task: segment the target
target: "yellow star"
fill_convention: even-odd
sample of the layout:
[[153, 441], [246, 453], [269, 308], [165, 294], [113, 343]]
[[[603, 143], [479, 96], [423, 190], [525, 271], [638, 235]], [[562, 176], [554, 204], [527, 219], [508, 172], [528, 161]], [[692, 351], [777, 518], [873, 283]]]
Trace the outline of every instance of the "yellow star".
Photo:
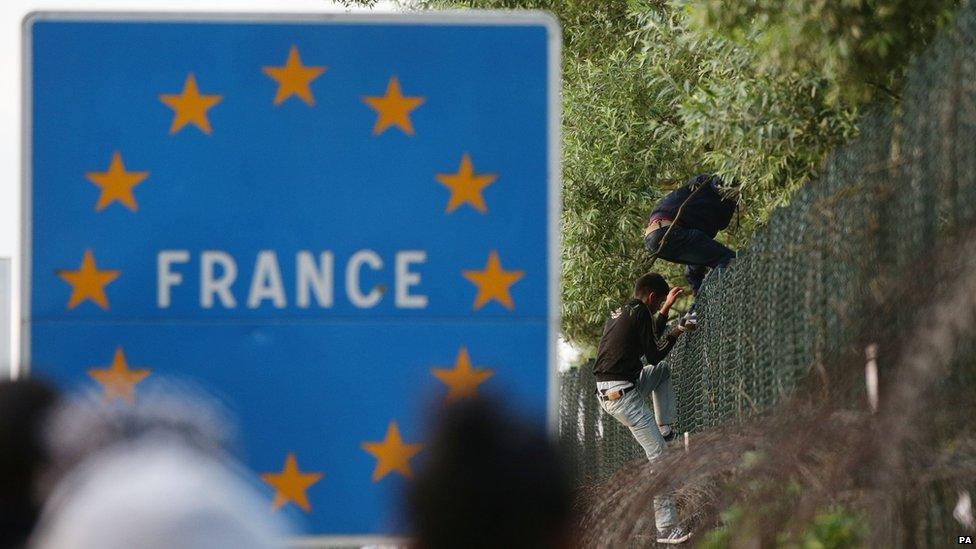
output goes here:
[[402, 440], [396, 422], [391, 420], [383, 442], [365, 442], [361, 444], [363, 449], [377, 458], [377, 464], [372, 476], [372, 482], [377, 482], [391, 472], [395, 471], [409, 479], [413, 477], [409, 461], [413, 456], [420, 452], [423, 446], [422, 444], [405, 444]]
[[66, 308], [72, 309], [88, 298], [106, 311], [110, 307], [104, 290], [105, 285], [115, 280], [119, 275], [119, 271], [115, 270], [98, 271], [91, 250], [85, 250], [80, 268], [76, 271], [60, 270], [55, 272], [60, 278], [72, 286], [72, 292]]
[[130, 404], [134, 403], [135, 397], [135, 385], [151, 374], [151, 369], [128, 369], [122, 347], [117, 347], [112, 364], [106, 368], [100, 369], [91, 368], [87, 370], [88, 375], [102, 386], [104, 400], [109, 401], [117, 399], [121, 399]]
[[469, 154], [464, 152], [457, 172], [453, 174], [436, 174], [436, 180], [451, 189], [451, 196], [445, 212], [450, 213], [466, 202], [483, 215], [487, 210], [481, 191], [495, 180], [497, 176], [493, 174], [475, 174]]
[[200, 130], [209, 135], [212, 131], [206, 114], [208, 110], [223, 100], [221, 95], [201, 95], [198, 88], [194, 75], [189, 72], [182, 91], [179, 95], [169, 95], [163, 94], [159, 96], [160, 100], [174, 111], [174, 117], [169, 131], [171, 135], [176, 133], [189, 123], [197, 126]]
[[378, 115], [373, 131], [373, 135], [379, 135], [392, 125], [396, 125], [406, 134], [412, 136], [414, 133], [409, 113], [424, 103], [425, 98], [418, 96], [403, 96], [397, 78], [393, 75], [390, 79], [384, 96], [371, 96], [363, 97], [363, 101], [372, 108], [377, 111]]
[[132, 211], [137, 211], [137, 205], [131, 189], [148, 177], [148, 172], [126, 172], [120, 153], [115, 151], [110, 162], [110, 166], [106, 172], [88, 172], [84, 175], [89, 181], [101, 189], [101, 193], [95, 208], [97, 212], [102, 210], [114, 201], [118, 201]]
[[448, 386], [449, 390], [447, 397], [447, 403], [463, 398], [477, 396], [478, 386], [493, 375], [493, 371], [489, 369], [472, 368], [468, 351], [463, 345], [459, 350], [453, 369], [431, 369], [432, 374]]
[[326, 66], [303, 66], [299, 54], [297, 46], [293, 45], [290, 50], [286, 63], [280, 67], [269, 66], [261, 67], [264, 73], [279, 83], [274, 102], [275, 107], [279, 105], [292, 95], [296, 95], [308, 105], [314, 105], [314, 100], [310, 88], [310, 83], [326, 71]]
[[294, 453], [289, 452], [286, 457], [284, 467], [281, 473], [263, 473], [260, 478], [275, 489], [275, 497], [272, 504], [272, 509], [277, 510], [288, 502], [293, 502], [306, 513], [310, 512], [311, 508], [307, 498], [306, 491], [323, 477], [323, 473], [303, 473], [299, 471]]
[[510, 310], [515, 307], [509, 292], [509, 287], [524, 276], [524, 271], [503, 271], [497, 252], [493, 250], [489, 255], [484, 271], [463, 271], [463, 276], [478, 287], [478, 291], [473, 307], [477, 311], [489, 301], [494, 299]]

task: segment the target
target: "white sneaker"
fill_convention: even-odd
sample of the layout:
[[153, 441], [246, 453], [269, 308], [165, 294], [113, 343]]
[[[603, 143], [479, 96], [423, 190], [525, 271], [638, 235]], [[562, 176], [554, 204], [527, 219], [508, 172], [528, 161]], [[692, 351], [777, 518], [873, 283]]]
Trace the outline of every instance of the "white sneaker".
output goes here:
[[658, 531], [656, 542], [662, 544], [679, 544], [683, 543], [691, 538], [693, 533], [689, 530], [687, 531], [683, 528], [679, 526], [665, 531]]
[[673, 440], [677, 437], [677, 432], [668, 424], [664, 425], [659, 425], [658, 427], [663, 439], [667, 442], [671, 442]]

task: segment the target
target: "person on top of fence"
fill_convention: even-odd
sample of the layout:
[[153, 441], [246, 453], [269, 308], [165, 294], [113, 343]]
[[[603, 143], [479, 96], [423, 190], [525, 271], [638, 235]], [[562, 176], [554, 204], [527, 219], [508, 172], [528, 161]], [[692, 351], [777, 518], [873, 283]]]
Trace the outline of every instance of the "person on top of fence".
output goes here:
[[[670, 309], [683, 290], [677, 287], [672, 289], [659, 273], [648, 273], [636, 280], [633, 298], [611, 314], [604, 327], [594, 367], [598, 398], [602, 409], [630, 430], [650, 461], [654, 462], [662, 456], [667, 446], [666, 441], [673, 439], [676, 434], [672, 427], [674, 412], [674, 395], [670, 380], [670, 369], [664, 360], [681, 333], [694, 327], [680, 323], [668, 332], [666, 323]], [[677, 515], [673, 497], [665, 495], [654, 496], [654, 508], [658, 543], [675, 544], [682, 543], [691, 537], [691, 532], [677, 524]], [[654, 413], [649, 409], [647, 398], [653, 393]], [[642, 356], [648, 365], [644, 366]]]
[[670, 192], [657, 203], [652, 211], [644, 232], [644, 246], [655, 256], [668, 261], [685, 265], [685, 276], [691, 287], [693, 294], [697, 296], [709, 268], [726, 267], [736, 253], [714, 239], [718, 232], [727, 228], [737, 208], [738, 202], [734, 190], [716, 175], [702, 174], [693, 177], [680, 187]]

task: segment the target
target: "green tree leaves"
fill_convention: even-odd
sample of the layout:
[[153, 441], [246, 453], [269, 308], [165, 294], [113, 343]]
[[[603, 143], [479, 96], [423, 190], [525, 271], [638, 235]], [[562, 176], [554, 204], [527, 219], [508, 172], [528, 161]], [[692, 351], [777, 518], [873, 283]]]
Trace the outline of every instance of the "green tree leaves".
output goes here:
[[[763, 222], [772, 208], [786, 200], [792, 190], [810, 178], [830, 150], [855, 135], [856, 110], [827, 102], [825, 91], [826, 82], [816, 74], [781, 74], [762, 67], [755, 51], [715, 33], [693, 26], [685, 10], [660, 2], [643, 2], [645, 10], [629, 13], [630, 28], [624, 37], [606, 36], [618, 46], [605, 55], [578, 62], [568, 50], [564, 70], [564, 106], [563, 333], [569, 340], [587, 347], [594, 346], [607, 313], [627, 297], [632, 281], [648, 268], [651, 255], [643, 248], [642, 229], [654, 201], [695, 173], [712, 172], [741, 179], [745, 212], [734, 233], [723, 237], [734, 247], [742, 246], [756, 225]], [[683, 284], [680, 267], [658, 261], [653, 268], [664, 272], [672, 284]], [[566, 25], [563, 32], [574, 33], [573, 27]]]
[[[563, 35], [563, 335], [586, 349], [596, 345], [606, 315], [628, 297], [632, 282], [650, 267], [650, 254], [643, 248], [642, 230], [654, 201], [695, 173], [713, 172], [742, 181], [740, 218], [722, 238], [734, 249], [741, 248], [774, 207], [787, 202], [792, 191], [812, 178], [830, 151], [854, 137], [859, 110], [866, 102], [890, 99], [908, 60], [947, 18], [956, 0], [636, 0], [420, 0], [411, 4], [422, 8], [539, 9], [551, 11], [561, 22]], [[674, 284], [684, 284], [680, 267], [660, 261], [653, 266]]]
[[827, 95], [830, 100], [858, 104], [896, 93], [909, 59], [928, 43], [936, 31], [947, 23], [959, 1], [955, 0], [747, 0], [732, 2], [717, 0], [692, 0], [689, 13], [699, 26], [718, 32], [739, 43], [747, 44], [759, 54], [761, 68], [779, 72], [795, 72], [821, 75], [828, 83]]

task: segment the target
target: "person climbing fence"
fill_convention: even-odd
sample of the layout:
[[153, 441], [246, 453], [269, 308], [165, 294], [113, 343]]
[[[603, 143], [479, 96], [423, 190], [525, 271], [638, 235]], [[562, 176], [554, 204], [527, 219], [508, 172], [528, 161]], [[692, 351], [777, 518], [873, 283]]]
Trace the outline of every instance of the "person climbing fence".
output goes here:
[[738, 207], [736, 192], [717, 175], [702, 174], [693, 177], [680, 187], [670, 192], [657, 203], [651, 213], [644, 231], [644, 244], [653, 257], [685, 265], [685, 276], [692, 289], [693, 294], [697, 297], [708, 270], [727, 266], [736, 253], [714, 239], [718, 232], [727, 228]]
[[[659, 460], [666, 450], [666, 441], [673, 439], [676, 433], [672, 428], [674, 412], [674, 395], [670, 380], [670, 369], [664, 361], [679, 336], [688, 329], [681, 323], [668, 331], [666, 323], [670, 309], [683, 290], [677, 287], [672, 289], [660, 274], [649, 273], [640, 277], [635, 284], [633, 298], [611, 314], [605, 325], [594, 367], [596, 382], [596, 395], [604, 411], [630, 430], [634, 437], [644, 450], [648, 460], [652, 462]], [[659, 495], [653, 499], [658, 543], [677, 544], [688, 540], [692, 533], [678, 523], [673, 496]], [[649, 408], [647, 400], [653, 393], [654, 411]]]

